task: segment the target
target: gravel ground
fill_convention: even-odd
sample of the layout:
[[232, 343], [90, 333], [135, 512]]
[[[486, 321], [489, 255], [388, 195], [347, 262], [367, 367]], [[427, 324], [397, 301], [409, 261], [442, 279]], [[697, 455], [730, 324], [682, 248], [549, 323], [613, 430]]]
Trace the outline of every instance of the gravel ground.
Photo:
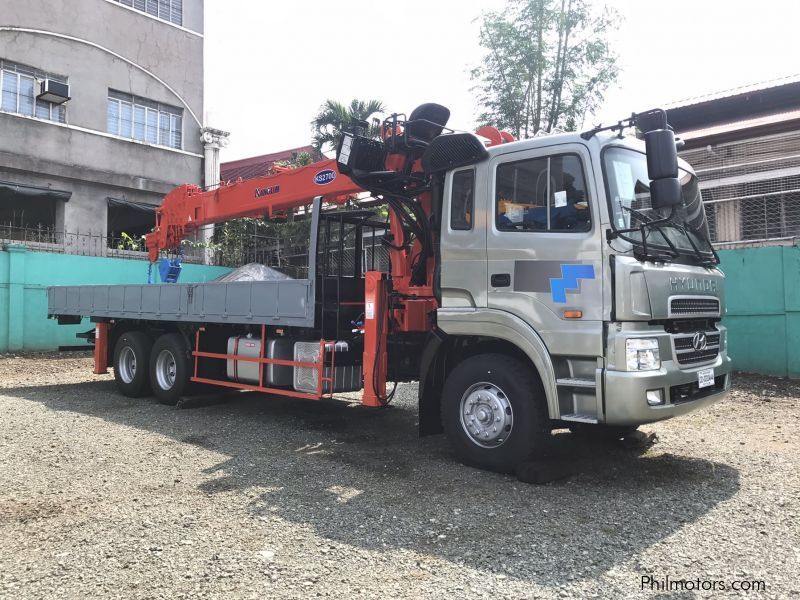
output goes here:
[[[425, 598], [642, 597], [641, 577], [720, 581], [763, 580], [767, 591], [742, 597], [800, 597], [800, 384], [781, 380], [739, 376], [732, 396], [708, 410], [651, 427], [661, 441], [645, 452], [580, 443], [569, 433], [555, 434], [555, 450], [574, 461], [580, 472], [565, 480], [538, 487], [457, 464], [441, 436], [419, 439], [416, 430], [415, 385], [400, 386], [394, 408], [375, 411], [340, 402], [313, 403], [241, 393], [221, 404], [179, 410], [159, 405], [153, 399], [132, 400], [117, 394], [111, 376], [93, 377], [88, 355], [6, 357], [0, 357], [0, 594], [7, 598], [307, 598]], [[663, 592], [661, 598], [690, 598], [711, 592]]]

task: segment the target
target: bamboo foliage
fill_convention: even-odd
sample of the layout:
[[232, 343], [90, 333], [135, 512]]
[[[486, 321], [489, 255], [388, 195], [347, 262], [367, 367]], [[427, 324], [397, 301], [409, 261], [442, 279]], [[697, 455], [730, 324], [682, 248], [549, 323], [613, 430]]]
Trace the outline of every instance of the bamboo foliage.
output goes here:
[[618, 77], [617, 57], [610, 47], [607, 35], [618, 26], [619, 15], [607, 6], [597, 11], [589, 0], [509, 0], [505, 11], [485, 13], [481, 18], [480, 43], [486, 52], [483, 62], [471, 72], [482, 110], [478, 120], [509, 131], [519, 138], [532, 137], [541, 131], [574, 130], [599, 106], [607, 89]]

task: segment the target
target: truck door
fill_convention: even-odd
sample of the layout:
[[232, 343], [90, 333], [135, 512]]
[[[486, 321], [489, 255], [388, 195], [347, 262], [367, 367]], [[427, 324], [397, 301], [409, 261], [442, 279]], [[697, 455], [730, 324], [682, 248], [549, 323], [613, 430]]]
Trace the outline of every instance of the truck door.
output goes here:
[[[526, 322], [540, 335], [552, 355], [568, 356], [563, 370], [554, 362], [561, 377], [588, 377], [593, 379], [598, 357], [602, 357], [602, 295], [601, 232], [590, 154], [582, 144], [564, 144], [503, 154], [491, 158], [488, 169], [487, 246], [488, 307], [511, 313]], [[578, 357], [592, 358], [582, 362]]]
[[474, 308], [487, 306], [487, 290], [485, 284], [487, 275], [486, 226], [487, 203], [486, 194], [476, 194], [476, 190], [485, 188], [485, 168], [469, 167], [448, 172], [445, 182], [440, 247], [440, 267], [439, 278], [442, 296], [442, 308]]

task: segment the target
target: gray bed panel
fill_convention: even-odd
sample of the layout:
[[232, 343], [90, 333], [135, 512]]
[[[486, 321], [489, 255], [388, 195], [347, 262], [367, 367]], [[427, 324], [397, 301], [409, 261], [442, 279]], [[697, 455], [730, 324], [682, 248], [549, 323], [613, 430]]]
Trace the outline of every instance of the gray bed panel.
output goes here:
[[[66, 286], [48, 288], [48, 314], [55, 316], [60, 315], [124, 319], [135, 319], [211, 323], [266, 324], [303, 327], [314, 327], [315, 282], [307, 279], [247, 282], [213, 282], [190, 284], [165, 284]], [[314, 198], [309, 252], [308, 273], [316, 274], [316, 253], [321, 197]]]
[[69, 315], [104, 318], [123, 318], [153, 320], [253, 324], [266, 324], [309, 327], [314, 326], [314, 286], [310, 280], [282, 280], [284, 281], [181, 284], [157, 284], [94, 286], [72, 286], [52, 287], [48, 289], [48, 311], [50, 315]]

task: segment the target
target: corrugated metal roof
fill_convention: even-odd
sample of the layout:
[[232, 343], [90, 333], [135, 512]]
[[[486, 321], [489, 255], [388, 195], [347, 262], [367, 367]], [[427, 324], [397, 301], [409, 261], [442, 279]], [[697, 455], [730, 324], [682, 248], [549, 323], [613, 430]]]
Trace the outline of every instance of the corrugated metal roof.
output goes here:
[[800, 120], [800, 110], [782, 113], [730, 122], [691, 131], [684, 131], [680, 133], [680, 137], [687, 142], [691, 140], [757, 128], [772, 125]]
[[778, 87], [788, 84], [796, 83], [800, 82], [800, 74], [795, 74], [780, 78], [746, 85], [676, 101], [669, 103], [664, 106], [666, 110], [691, 106], [713, 101], [737, 96]]
[[298, 154], [305, 153], [310, 154], [315, 162], [325, 159], [313, 146], [308, 145], [263, 155], [226, 162], [220, 165], [222, 181], [228, 182], [240, 179], [245, 180], [265, 176], [270, 174], [275, 163], [281, 161], [290, 161]]
[[695, 132], [717, 127], [730, 130], [734, 124], [755, 119], [765, 119], [761, 126], [774, 128], [780, 125], [776, 116], [800, 110], [800, 76], [794, 75], [788, 77], [741, 87], [714, 94], [699, 96], [667, 107], [668, 121], [678, 134], [683, 135], [687, 132]]

